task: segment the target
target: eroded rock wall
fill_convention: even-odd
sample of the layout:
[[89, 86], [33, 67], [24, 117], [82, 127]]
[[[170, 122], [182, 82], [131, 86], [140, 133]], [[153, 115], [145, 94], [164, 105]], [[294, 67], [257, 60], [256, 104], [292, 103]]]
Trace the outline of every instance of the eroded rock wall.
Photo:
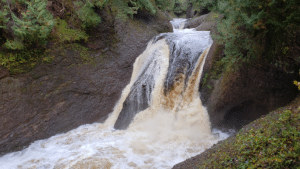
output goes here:
[[[245, 65], [235, 72], [224, 72], [218, 80], [212, 85], [213, 89], [207, 99], [207, 108], [210, 115], [210, 119], [213, 127], [222, 128], [229, 128], [238, 129], [273, 110], [286, 105], [292, 101], [298, 95], [297, 87], [292, 85], [293, 80], [297, 78], [297, 74], [289, 74], [267, 63], [257, 63], [254, 65]], [[202, 90], [205, 94], [205, 89], [201, 87]]]
[[[145, 48], [149, 40], [158, 33], [172, 31], [172, 27], [169, 21], [164, 14], [159, 10], [155, 16], [152, 16], [146, 12], [142, 11], [132, 19], [122, 20], [115, 17], [112, 13], [110, 7], [106, 8], [98, 12], [102, 19], [101, 24], [90, 32], [91, 36], [88, 43], [84, 44], [90, 49], [88, 56], [82, 56], [80, 50], [64, 49], [52, 49], [55, 60], [48, 64], [41, 64], [28, 73], [12, 76], [2, 71], [0, 79], [0, 155], [12, 151], [19, 150], [36, 140], [48, 138], [56, 134], [66, 132], [79, 126], [84, 124], [104, 121], [113, 109], [121, 94], [123, 88], [129, 83], [132, 71], [134, 61]], [[84, 62], [82, 57], [89, 58]]]
[[[299, 78], [298, 69], [300, 64], [296, 62], [291, 62], [289, 66], [289, 70], [294, 70], [293, 73], [288, 73], [284, 70], [263, 60], [258, 60], [248, 64], [244, 64], [234, 71], [229, 71], [229, 69], [217, 68], [221, 66], [219, 61], [224, 57], [224, 46], [219, 44], [215, 40], [208, 54], [204, 68], [199, 88], [201, 95], [201, 99], [203, 103], [207, 108], [210, 118], [211, 123], [213, 128], [228, 129], [238, 129], [273, 110], [286, 105], [292, 101], [298, 94], [297, 86], [293, 85], [293, 81]], [[217, 22], [212, 19], [218, 16], [211, 13], [191, 20], [186, 25], [186, 27], [195, 28], [199, 31], [209, 31], [213, 34], [217, 34]]]

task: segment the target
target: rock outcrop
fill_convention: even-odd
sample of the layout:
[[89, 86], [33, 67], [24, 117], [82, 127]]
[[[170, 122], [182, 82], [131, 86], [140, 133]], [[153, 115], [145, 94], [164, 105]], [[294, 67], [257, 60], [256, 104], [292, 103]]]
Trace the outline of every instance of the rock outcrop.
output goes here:
[[201, 15], [203, 16], [196, 17], [187, 21], [185, 24], [184, 28], [195, 28], [202, 24], [203, 21], [204, 23], [205, 18], [209, 15], [207, 14], [205, 15]]
[[[292, 157], [298, 158], [300, 152], [295, 149], [289, 149], [294, 143], [292, 142], [297, 140], [297, 134], [290, 132], [300, 127], [299, 119], [300, 115], [299, 105], [300, 107], [300, 99], [299, 94], [290, 104], [286, 106], [271, 112], [267, 115], [250, 123], [245, 126], [237, 133], [224, 140], [219, 142], [202, 153], [173, 166], [173, 169], [220, 168], [241, 168], [245, 162], [253, 159], [253, 156], [257, 156], [260, 160], [252, 161], [253, 164], [258, 165], [254, 168], [269, 166], [271, 168], [276, 168], [275, 166], [282, 165], [278, 168], [295, 168], [300, 166], [300, 161], [296, 159], [291, 161]], [[282, 157], [282, 161], [277, 163], [271, 160], [277, 155]], [[286, 145], [286, 150], [285, 151], [279, 148], [278, 143]], [[272, 142], [272, 144], [268, 144], [266, 140], [277, 140]], [[273, 150], [266, 153], [262, 153], [266, 149]], [[282, 126], [294, 126], [287, 128]], [[251, 147], [259, 147], [260, 151], [256, 148]], [[280, 131], [285, 131], [290, 134], [285, 134], [285, 132]], [[295, 156], [290, 156], [293, 152]], [[289, 160], [291, 162], [285, 162]], [[246, 166], [250, 168], [250, 165]]]
[[184, 28], [195, 28], [195, 30], [200, 31], [211, 31], [212, 34], [216, 34], [217, 32], [217, 19], [222, 19], [223, 16], [219, 14], [211, 12], [210, 13], [196, 17], [187, 21], [185, 24]]
[[9, 75], [9, 74], [8, 70], [4, 69], [5, 68], [0, 67], [0, 79], [5, 77]]
[[207, 108], [210, 115], [210, 120], [213, 127], [222, 128], [229, 128], [238, 129], [273, 110], [286, 105], [292, 101], [298, 95], [297, 87], [292, 84], [293, 80], [297, 78], [297, 74], [289, 74], [267, 63], [262, 62], [251, 65], [245, 65], [235, 72], [226, 72], [221, 75], [221, 77], [212, 84], [213, 89], [208, 97], [204, 85], [200, 89], [206, 98], [202, 97], [206, 101]]
[[[213, 128], [228, 129], [238, 129], [273, 110], [286, 105], [292, 101], [298, 94], [297, 86], [293, 85], [292, 81], [299, 78], [298, 69], [300, 64], [296, 62], [290, 64], [291, 70], [294, 70], [294, 73], [290, 73], [262, 60], [254, 62], [250, 64], [244, 64], [238, 69], [234, 71], [222, 70], [217, 70], [218, 62], [222, 57], [226, 57], [223, 52], [224, 46], [220, 45], [215, 40], [207, 56], [203, 72], [199, 89], [201, 94], [201, 99], [203, 103], [207, 108]], [[186, 27], [190, 28], [195, 27], [199, 31], [211, 31], [212, 34], [217, 34], [217, 28], [216, 30], [217, 22], [211, 18], [217, 18], [215, 14], [211, 13], [191, 20], [186, 23]]]
[[90, 48], [90, 51], [85, 51], [89, 54], [82, 54], [81, 50], [70, 48], [63, 49], [59, 48], [56, 49], [52, 48], [52, 55], [56, 57], [51, 63], [39, 65], [28, 73], [13, 76], [9, 76], [4, 70], [0, 70], [0, 135], [0, 155], [12, 151], [19, 150], [36, 140], [48, 138], [56, 134], [66, 132], [79, 126], [84, 124], [104, 121], [112, 111], [121, 94], [123, 88], [129, 83], [132, 71], [134, 61], [146, 47], [147, 43], [153, 36], [163, 32], [172, 31], [172, 26], [164, 14], [160, 11], [154, 16], [144, 11], [140, 11], [133, 19], [123, 20], [115, 18], [108, 6], [106, 8], [98, 12], [102, 19], [101, 24], [90, 32], [91, 37], [87, 44], [83, 44]]

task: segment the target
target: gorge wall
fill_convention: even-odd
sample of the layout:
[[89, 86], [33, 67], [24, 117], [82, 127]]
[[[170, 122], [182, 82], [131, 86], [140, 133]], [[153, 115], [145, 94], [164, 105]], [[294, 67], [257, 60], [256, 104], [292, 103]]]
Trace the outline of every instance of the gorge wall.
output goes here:
[[[234, 71], [230, 71], [227, 69], [222, 69], [219, 62], [224, 56], [224, 45], [221, 45], [215, 40], [207, 57], [203, 72], [199, 90], [201, 94], [201, 99], [203, 103], [207, 108], [213, 128], [240, 129], [247, 124], [275, 109], [286, 105], [292, 101], [298, 94], [297, 86], [293, 85], [293, 81], [299, 78], [299, 62], [290, 61], [287, 69], [294, 73], [289, 73], [285, 70], [263, 60], [258, 60], [248, 64], [244, 64]], [[222, 16], [211, 12], [211, 13], [194, 18], [190, 20], [185, 24], [185, 28], [194, 28], [199, 31], [211, 31], [212, 36], [217, 34], [217, 19], [221, 19]]]
[[[299, 91], [292, 81], [299, 81], [299, 62], [295, 57], [299, 56], [296, 51], [288, 57], [286, 67], [281, 67], [261, 59], [248, 63], [244, 63], [237, 69], [233, 71], [226, 69], [226, 63], [220, 62], [222, 58], [227, 57], [224, 53], [224, 45], [220, 45], [218, 41], [214, 41], [208, 54], [204, 67], [199, 88], [201, 101], [207, 108], [211, 123], [213, 128], [217, 128], [225, 130], [234, 129], [236, 133], [225, 140], [219, 142], [199, 155], [190, 158], [174, 166], [174, 169], [181, 168], [185, 169], [194, 168], [255, 168], [263, 167], [278, 168], [296, 168], [299, 164], [299, 148], [287, 149], [296, 145], [299, 136], [299, 104]], [[213, 34], [217, 34], [217, 22], [211, 19], [212, 13], [194, 18], [188, 21], [184, 26], [201, 30], [209, 30]], [[295, 159], [291, 160], [291, 153], [295, 154]], [[277, 148], [284, 144], [285, 149]], [[278, 162], [276, 156], [282, 158]], [[297, 36], [294, 31], [294, 38]], [[284, 126], [294, 126], [287, 128]], [[289, 143], [284, 141], [289, 139]], [[263, 153], [267, 151], [271, 153]]]
[[82, 51], [76, 47], [64, 48], [57, 48], [52, 41], [47, 45], [54, 60], [48, 64], [39, 64], [34, 69], [27, 73], [16, 75], [11, 75], [4, 69], [0, 69], [0, 147], [0, 155], [6, 154], [7, 152], [19, 150], [36, 140], [48, 138], [56, 134], [65, 132], [87, 123], [100, 122], [104, 121], [109, 113], [113, 110], [115, 104], [119, 98], [122, 90], [130, 80], [133, 64], [136, 58], [146, 47], [147, 43], [153, 36], [163, 32], [172, 32], [172, 27], [166, 16], [160, 10], [154, 16], [144, 11], [140, 11], [133, 19], [117, 19], [109, 7], [106, 7], [97, 13], [103, 18], [101, 24], [90, 32], [91, 36], [87, 42], [80, 44], [87, 47], [89, 51]]

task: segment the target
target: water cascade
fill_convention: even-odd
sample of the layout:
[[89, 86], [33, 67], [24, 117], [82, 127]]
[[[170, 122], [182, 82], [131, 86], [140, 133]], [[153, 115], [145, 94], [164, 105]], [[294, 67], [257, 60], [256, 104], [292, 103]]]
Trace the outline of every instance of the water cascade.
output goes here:
[[56, 135], [48, 139], [36, 141], [27, 148], [21, 151], [8, 154], [0, 158], [1, 169], [57, 169], [108, 168], [120, 169], [125, 168], [170, 168], [174, 165], [190, 157], [202, 152], [220, 140], [225, 139], [228, 135], [219, 131], [211, 131], [209, 119], [206, 109], [202, 106], [198, 91], [201, 74], [205, 59], [211, 45], [212, 41], [208, 31], [196, 31], [189, 29], [179, 30], [180, 26], [184, 20], [171, 21], [175, 29], [173, 33], [163, 33], [153, 38], [149, 43], [145, 51], [136, 59], [130, 83], [124, 89], [121, 97], [107, 120], [103, 123], [88, 124], [63, 134]]
[[181, 18], [177, 18], [179, 19], [175, 19], [171, 21], [172, 24], [174, 29], [183, 29], [184, 25], [185, 25], [185, 21], [187, 21], [187, 19]]

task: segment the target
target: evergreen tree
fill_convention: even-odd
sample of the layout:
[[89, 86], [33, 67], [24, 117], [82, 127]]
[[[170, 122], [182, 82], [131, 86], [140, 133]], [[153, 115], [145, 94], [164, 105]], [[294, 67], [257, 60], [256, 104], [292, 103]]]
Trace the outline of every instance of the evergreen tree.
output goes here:
[[[298, 34], [300, 26], [300, 1], [296, 0], [238, 0], [196, 0], [193, 2], [202, 5], [211, 5], [210, 9], [224, 15], [224, 19], [218, 23], [218, 27], [219, 35], [214, 38], [225, 45], [225, 53], [227, 61], [233, 62], [240, 60], [248, 61], [253, 59], [264, 58], [272, 62], [278, 62], [288, 51], [286, 50], [291, 48], [287, 45], [297, 45], [297, 41], [296, 36], [292, 35], [291, 32]], [[289, 44], [290, 39], [294, 39], [295, 43], [293, 44]]]
[[[26, 6], [21, 12], [18, 18], [15, 13], [11, 11], [10, 4], [5, 0], [1, 1], [8, 4], [4, 6], [1, 16], [2, 16], [1, 23], [1, 28], [8, 29], [5, 25], [10, 19], [13, 23], [12, 29], [15, 37], [14, 39], [8, 39], [4, 45], [8, 49], [23, 49], [27, 45], [36, 44], [41, 45], [45, 45], [46, 40], [54, 25], [53, 15], [45, 9], [47, 4], [45, 0], [28, 0], [30, 1], [22, 0], [18, 1]], [[11, 5], [16, 5], [12, 3]]]
[[137, 14], [137, 11], [146, 9], [144, 10], [150, 11], [150, 13], [154, 15], [155, 14], [157, 9], [156, 10], [155, 4], [154, 4], [149, 0], [110, 0], [110, 1], [113, 5], [117, 7], [116, 11], [118, 19], [119, 18], [125, 18], [128, 16], [132, 18], [134, 14]]
[[2, 2], [0, 2], [0, 29], [6, 28], [6, 24], [9, 20], [9, 18], [7, 17], [9, 9], [7, 5], [4, 3], [7, 1], [2, 0]]
[[175, 0], [155, 0], [155, 3], [158, 8], [164, 11], [166, 10], [171, 11], [173, 10], [175, 2]]
[[109, 0], [85, 0], [83, 1], [78, 1], [74, 2], [75, 6], [79, 9], [76, 12], [79, 18], [82, 22], [82, 28], [85, 29], [91, 27], [97, 26], [101, 21], [101, 19], [99, 15], [95, 12], [94, 8], [100, 8], [104, 6], [108, 1]]

